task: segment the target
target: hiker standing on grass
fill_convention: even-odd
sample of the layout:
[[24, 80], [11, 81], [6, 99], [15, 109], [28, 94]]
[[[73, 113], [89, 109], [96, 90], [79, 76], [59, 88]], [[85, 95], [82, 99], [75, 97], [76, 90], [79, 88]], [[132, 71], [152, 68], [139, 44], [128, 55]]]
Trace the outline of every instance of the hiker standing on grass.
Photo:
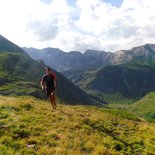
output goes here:
[[45, 70], [46, 70], [46, 74], [42, 77], [41, 82], [41, 87], [43, 91], [46, 91], [48, 97], [49, 97], [51, 104], [54, 110], [55, 108], [56, 110], [57, 104], [56, 106], [55, 95], [55, 90], [57, 86], [57, 83], [56, 76], [52, 71], [50, 67], [46, 67]]

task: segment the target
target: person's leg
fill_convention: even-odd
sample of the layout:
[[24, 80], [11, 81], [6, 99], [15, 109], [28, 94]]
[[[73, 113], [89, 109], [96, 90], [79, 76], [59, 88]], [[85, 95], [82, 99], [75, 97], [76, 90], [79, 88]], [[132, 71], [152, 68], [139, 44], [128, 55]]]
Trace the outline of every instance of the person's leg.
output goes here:
[[51, 102], [53, 106], [53, 108], [56, 108], [57, 107], [55, 99], [54, 91], [50, 93], [52, 94], [50, 96]]
[[53, 108], [55, 109], [55, 107], [52, 95], [50, 95], [49, 98], [50, 98], [50, 102]]
[[52, 91], [50, 88], [47, 88], [47, 94], [48, 96], [52, 107], [55, 109], [54, 102], [53, 104], [53, 99], [51, 95]]
[[56, 102], [55, 93], [54, 90], [52, 95], [53, 101], [54, 104], [56, 108], [57, 107]]

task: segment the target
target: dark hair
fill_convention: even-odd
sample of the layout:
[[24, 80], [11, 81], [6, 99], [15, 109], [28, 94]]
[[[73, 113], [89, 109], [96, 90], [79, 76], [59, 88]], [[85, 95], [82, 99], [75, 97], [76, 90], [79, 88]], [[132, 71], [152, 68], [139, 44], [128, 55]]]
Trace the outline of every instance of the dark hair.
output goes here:
[[45, 68], [47, 71], [51, 71], [51, 68], [49, 67], [45, 67]]

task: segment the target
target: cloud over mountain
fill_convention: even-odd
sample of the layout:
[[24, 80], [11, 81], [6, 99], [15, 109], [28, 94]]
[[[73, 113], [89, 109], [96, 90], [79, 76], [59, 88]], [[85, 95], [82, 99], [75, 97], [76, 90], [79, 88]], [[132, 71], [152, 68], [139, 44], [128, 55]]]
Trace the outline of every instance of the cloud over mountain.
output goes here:
[[59, 48], [65, 51], [77, 50], [84, 51], [87, 49], [106, 50], [115, 51], [119, 49], [128, 49], [134, 46], [140, 45], [146, 43], [155, 43], [154, 39], [155, 31], [154, 29], [155, 25], [155, 19], [154, 0], [123, 0], [122, 5], [119, 7], [114, 6], [114, 5], [103, 0], [81, 0], [71, 1], [75, 4], [70, 5], [70, 0], [32, 0], [34, 1], [26, 0], [21, 1], [17, 0], [12, 1], [8, 0], [0, 0], [0, 10], [1, 28], [0, 33], [8, 38], [13, 41], [22, 46], [32, 46], [37, 48], [41, 48], [49, 46]]

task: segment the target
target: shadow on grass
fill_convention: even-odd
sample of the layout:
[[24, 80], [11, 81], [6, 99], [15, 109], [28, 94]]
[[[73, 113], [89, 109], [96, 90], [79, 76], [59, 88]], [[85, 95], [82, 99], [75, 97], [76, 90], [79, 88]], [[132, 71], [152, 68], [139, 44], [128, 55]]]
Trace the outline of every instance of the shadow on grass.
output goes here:
[[63, 110], [59, 108], [60, 109], [57, 109], [59, 112], [69, 117], [73, 116], [72, 115], [72, 114], [64, 112]]

